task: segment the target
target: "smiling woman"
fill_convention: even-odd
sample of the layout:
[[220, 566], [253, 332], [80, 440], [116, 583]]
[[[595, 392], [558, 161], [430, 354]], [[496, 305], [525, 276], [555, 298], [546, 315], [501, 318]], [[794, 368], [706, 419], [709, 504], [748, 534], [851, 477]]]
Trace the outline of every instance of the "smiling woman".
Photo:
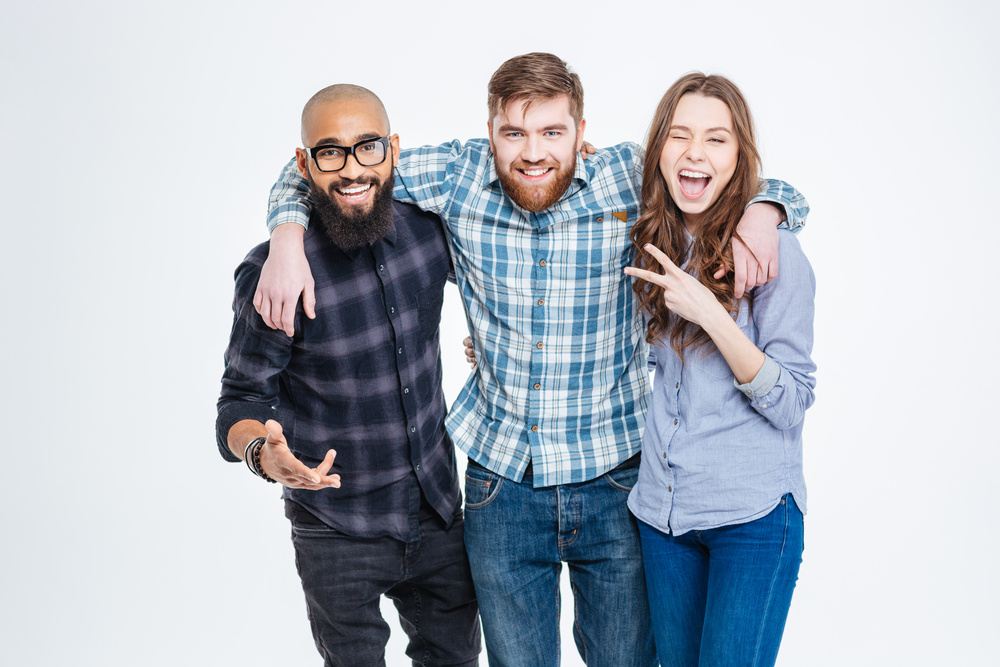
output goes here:
[[664, 94], [651, 125], [646, 154], [660, 159], [645, 163], [642, 191], [644, 212], [631, 233], [638, 252], [634, 289], [649, 318], [647, 334], [656, 371], [638, 481], [629, 496], [629, 507], [638, 519], [657, 652], [662, 665], [774, 665], [801, 561], [806, 493], [802, 468], [802, 424], [804, 411], [813, 403], [814, 366], [811, 360], [814, 286], [812, 271], [793, 234], [784, 230], [779, 237], [779, 277], [737, 300], [732, 271], [721, 277], [713, 275], [718, 265], [731, 266], [731, 242], [744, 209], [759, 189], [759, 162], [748, 105], [737, 87], [724, 77], [689, 74], [678, 81]]

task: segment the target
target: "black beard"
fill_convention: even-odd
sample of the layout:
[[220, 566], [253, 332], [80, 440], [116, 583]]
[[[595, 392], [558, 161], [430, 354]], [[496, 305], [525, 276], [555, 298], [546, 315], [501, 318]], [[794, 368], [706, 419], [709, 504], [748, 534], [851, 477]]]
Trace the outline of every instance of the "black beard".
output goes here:
[[511, 164], [507, 172], [498, 171], [498, 177], [505, 193], [517, 204], [526, 210], [533, 212], [539, 212], [548, 208], [557, 202], [569, 188], [575, 173], [576, 158], [575, 153], [572, 163], [562, 168], [558, 168], [551, 183], [542, 189], [524, 184], [515, 174], [516, 166], [525, 167], [531, 166], [520, 161]]
[[352, 181], [341, 181], [330, 185], [330, 189], [343, 188], [371, 183], [376, 189], [371, 210], [367, 212], [360, 212], [344, 208], [327, 192], [322, 191], [312, 179], [308, 181], [313, 200], [314, 211], [322, 229], [331, 242], [342, 250], [351, 250], [367, 246], [382, 238], [393, 228], [393, 214], [392, 203], [395, 177], [393, 169], [385, 182], [380, 184], [376, 178], [363, 178]]

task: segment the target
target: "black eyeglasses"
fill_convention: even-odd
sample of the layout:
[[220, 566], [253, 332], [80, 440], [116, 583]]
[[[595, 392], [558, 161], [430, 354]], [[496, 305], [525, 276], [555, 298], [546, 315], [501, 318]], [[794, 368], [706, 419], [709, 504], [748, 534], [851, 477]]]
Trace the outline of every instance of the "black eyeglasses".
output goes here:
[[353, 154], [359, 165], [368, 167], [380, 165], [386, 160], [390, 141], [387, 136], [374, 139], [367, 139], [349, 147], [330, 144], [326, 144], [306, 149], [311, 155], [321, 172], [335, 172], [344, 168], [348, 156]]

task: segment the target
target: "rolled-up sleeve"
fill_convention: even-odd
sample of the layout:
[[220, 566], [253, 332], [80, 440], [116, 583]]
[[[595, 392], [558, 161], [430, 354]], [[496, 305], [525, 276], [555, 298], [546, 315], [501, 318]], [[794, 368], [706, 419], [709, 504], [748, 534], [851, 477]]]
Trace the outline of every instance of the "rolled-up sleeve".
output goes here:
[[296, 160], [292, 159], [283, 169], [270, 191], [267, 224], [269, 232], [273, 231], [276, 226], [290, 222], [299, 224], [308, 229], [312, 201], [308, 183], [298, 170]]
[[766, 202], [773, 203], [781, 206], [785, 212], [786, 219], [780, 224], [778, 228], [788, 229], [796, 233], [804, 226], [810, 209], [807, 199], [794, 187], [783, 181], [772, 179], [761, 179], [760, 184], [760, 193], [749, 203]]
[[790, 231], [780, 232], [779, 259], [781, 269], [776, 279], [754, 290], [753, 317], [757, 333], [757, 345], [766, 356], [765, 363], [751, 382], [736, 385], [749, 399], [753, 408], [778, 429], [792, 428], [802, 421], [805, 411], [814, 401], [815, 365], [811, 358], [815, 307], [815, 275], [798, 241]]

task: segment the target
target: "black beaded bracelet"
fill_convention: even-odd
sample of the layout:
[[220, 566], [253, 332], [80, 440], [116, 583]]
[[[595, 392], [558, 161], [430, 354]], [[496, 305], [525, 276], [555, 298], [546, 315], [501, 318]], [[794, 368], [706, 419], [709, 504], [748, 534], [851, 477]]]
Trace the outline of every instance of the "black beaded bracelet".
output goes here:
[[250, 453], [251, 448], [258, 442], [259, 438], [255, 439], [252, 439], [246, 446], [244, 450], [244, 461], [249, 471], [255, 475], [257, 474], [252, 465], [252, 457]]
[[257, 438], [252, 450], [252, 455], [253, 471], [263, 479], [270, 483], [276, 483], [276, 480], [270, 477], [262, 468], [260, 464], [260, 453], [266, 441], [266, 438]]

